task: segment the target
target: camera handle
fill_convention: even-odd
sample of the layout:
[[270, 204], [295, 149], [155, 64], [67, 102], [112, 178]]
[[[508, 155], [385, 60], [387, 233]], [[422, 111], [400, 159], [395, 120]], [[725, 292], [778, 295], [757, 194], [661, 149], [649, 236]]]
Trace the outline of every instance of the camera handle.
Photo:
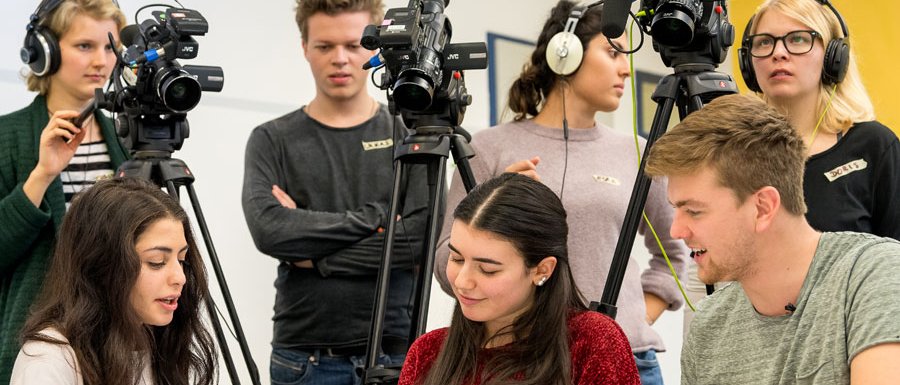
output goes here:
[[713, 64], [681, 64], [674, 68], [674, 74], [670, 74], [661, 79], [652, 96], [652, 100], [658, 104], [648, 137], [624, 220], [600, 302], [592, 301], [589, 308], [615, 319], [617, 311], [616, 303], [628, 263], [651, 183], [644, 173], [647, 157], [654, 142], [666, 131], [673, 108], [677, 103], [680, 120], [689, 114], [702, 108], [707, 103], [719, 96], [738, 93], [737, 87], [732, 77], [724, 73], [716, 72]]
[[[165, 187], [169, 195], [180, 202], [179, 189], [183, 185], [188, 193], [197, 222], [209, 256], [210, 263], [213, 268], [219, 286], [246, 364], [253, 384], [260, 385], [258, 369], [252, 357], [245, 337], [229, 290], [198, 199], [193, 187], [194, 175], [182, 160], [172, 158], [170, 153], [163, 151], [137, 151], [134, 155], [134, 159], [127, 161], [120, 166], [116, 173], [116, 177], [129, 177], [147, 180], [152, 182], [161, 188]], [[215, 335], [230, 377], [231, 384], [239, 385], [240, 381], [213, 301], [210, 294], [206, 299], [208, 315], [213, 327]]]
[[[400, 210], [400, 203], [405, 194], [402, 190], [402, 181], [406, 180], [408, 167], [414, 164], [425, 164], [427, 168], [427, 182], [429, 187], [428, 222], [425, 237], [424, 259], [420, 260], [414, 296], [415, 300], [412, 317], [413, 324], [410, 331], [408, 345], [425, 332], [427, 324], [428, 304], [431, 288], [435, 251], [443, 217], [445, 201], [446, 161], [451, 152], [467, 192], [472, 190], [476, 183], [467, 160], [476, 154], [464, 136], [461, 127], [456, 127], [415, 127], [415, 134], [405, 137], [403, 142], [395, 147], [394, 158], [394, 180], [388, 219], [395, 218]], [[364, 384], [396, 384], [399, 377], [400, 368], [395, 366], [387, 367], [377, 364], [377, 360], [381, 344], [390, 277], [390, 269], [397, 220], [388, 220], [380, 270], [378, 274], [373, 316], [367, 346], [366, 365], [361, 376]]]

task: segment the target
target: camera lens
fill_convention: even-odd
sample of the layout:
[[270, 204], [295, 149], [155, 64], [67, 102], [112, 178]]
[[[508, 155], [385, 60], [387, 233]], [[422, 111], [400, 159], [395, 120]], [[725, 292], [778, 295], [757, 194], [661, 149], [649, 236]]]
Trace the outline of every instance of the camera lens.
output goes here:
[[414, 111], [424, 111], [431, 105], [434, 89], [430, 82], [426, 80], [422, 74], [409, 71], [404, 71], [396, 83], [393, 90], [393, 96], [398, 106]]
[[201, 94], [201, 87], [198, 81], [181, 69], [177, 69], [168, 68], [159, 71], [156, 78], [160, 80], [156, 82], [159, 96], [165, 106], [174, 112], [181, 113], [186, 112], [192, 109], [199, 103]]
[[671, 0], [671, 1], [661, 3], [651, 24], [651, 34], [654, 40], [660, 44], [671, 47], [683, 47], [689, 45], [693, 39], [694, 27], [701, 10], [701, 5], [699, 1], [693, 0]]

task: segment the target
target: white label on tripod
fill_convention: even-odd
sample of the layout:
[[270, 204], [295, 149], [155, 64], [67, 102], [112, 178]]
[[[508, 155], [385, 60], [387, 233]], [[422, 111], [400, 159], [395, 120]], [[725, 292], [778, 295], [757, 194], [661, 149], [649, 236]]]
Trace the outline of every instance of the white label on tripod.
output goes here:
[[617, 186], [621, 185], [621, 182], [616, 178], [609, 176], [593, 175], [593, 179], [598, 182], [605, 183], [612, 185]]
[[867, 168], [867, 162], [863, 159], [859, 159], [852, 161], [824, 173], [825, 177], [831, 182], [856, 171], [859, 171]]
[[393, 140], [390, 138], [382, 140], [367, 142], [362, 142], [362, 144], [364, 151], [376, 150], [377, 149], [391, 148], [393, 145]]

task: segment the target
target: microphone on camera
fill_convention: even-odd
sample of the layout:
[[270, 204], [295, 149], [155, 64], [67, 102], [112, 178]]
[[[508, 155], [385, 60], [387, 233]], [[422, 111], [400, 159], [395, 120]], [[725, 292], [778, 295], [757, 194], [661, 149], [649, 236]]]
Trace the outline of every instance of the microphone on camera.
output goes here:
[[120, 34], [120, 38], [123, 45], [127, 47], [132, 45], [136, 43], [135, 41], [141, 34], [140, 27], [134, 23], [123, 28]]
[[600, 20], [600, 27], [603, 34], [608, 38], [612, 39], [617, 38], [624, 33], [626, 26], [627, 19], [633, 0], [606, 0], [603, 4], [603, 8]]

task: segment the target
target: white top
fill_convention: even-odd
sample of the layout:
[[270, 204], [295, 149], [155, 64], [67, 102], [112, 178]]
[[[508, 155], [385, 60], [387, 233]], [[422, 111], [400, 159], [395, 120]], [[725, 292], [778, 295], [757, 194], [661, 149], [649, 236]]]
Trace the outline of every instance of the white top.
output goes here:
[[[55, 344], [41, 341], [27, 341], [20, 350], [13, 368], [10, 385], [43, 385], [47, 384], [62, 385], [83, 385], [84, 382], [78, 367], [74, 351], [70, 345]], [[62, 341], [67, 342], [67, 340], [60, 332], [53, 328], [48, 328], [41, 331], [40, 334]], [[149, 365], [145, 365], [139, 385], [153, 385], [153, 380]]]

